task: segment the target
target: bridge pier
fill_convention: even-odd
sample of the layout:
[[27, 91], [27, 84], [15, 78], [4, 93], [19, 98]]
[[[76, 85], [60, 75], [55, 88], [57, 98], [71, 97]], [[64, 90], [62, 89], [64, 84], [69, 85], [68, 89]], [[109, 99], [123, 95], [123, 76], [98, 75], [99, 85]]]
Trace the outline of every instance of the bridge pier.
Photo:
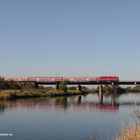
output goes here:
[[37, 83], [35, 82], [34, 84], [35, 88], [38, 88], [39, 87]]
[[56, 85], [56, 90], [59, 90], [59, 82], [57, 82]]
[[112, 86], [113, 88], [113, 93], [115, 96], [118, 92], [118, 85], [114, 85]]
[[111, 99], [112, 105], [116, 104], [115, 97], [117, 96], [118, 92], [118, 85], [112, 85], [113, 90], [113, 94], [111, 95]]
[[81, 91], [82, 88], [81, 85], [78, 85], [77, 87], [77, 91]]
[[99, 87], [99, 103], [102, 104], [103, 104], [103, 86], [101, 84]]

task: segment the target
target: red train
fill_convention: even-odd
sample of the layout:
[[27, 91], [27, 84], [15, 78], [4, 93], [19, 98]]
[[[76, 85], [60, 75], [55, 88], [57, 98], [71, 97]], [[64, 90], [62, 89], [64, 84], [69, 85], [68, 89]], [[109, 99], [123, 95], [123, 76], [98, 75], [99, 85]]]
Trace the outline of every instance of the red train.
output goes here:
[[99, 81], [119, 81], [119, 77], [117, 76], [101, 76], [100, 78], [99, 76]]
[[65, 81], [119, 81], [119, 77], [117, 76], [108, 76], [92, 77], [93, 76], [89, 77], [82, 77], [78, 76], [80, 77], [76, 76], [78, 77], [4, 77], [5, 80], [10, 81], [10, 80], [15, 81], [30, 81], [28, 82], [34, 81], [43, 82], [47, 81], [46, 82]]

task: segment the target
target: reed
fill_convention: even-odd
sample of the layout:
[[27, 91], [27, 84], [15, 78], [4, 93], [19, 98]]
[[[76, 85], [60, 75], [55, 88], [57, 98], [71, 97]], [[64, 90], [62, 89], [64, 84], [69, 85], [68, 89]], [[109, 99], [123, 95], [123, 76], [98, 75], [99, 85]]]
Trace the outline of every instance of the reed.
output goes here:
[[120, 136], [114, 139], [117, 140], [140, 140], [140, 125], [134, 125], [136, 126], [132, 126], [129, 128], [123, 128], [121, 132], [121, 136]]
[[133, 119], [133, 124], [129, 125], [131, 126], [127, 128], [122, 128], [121, 133], [121, 135], [120, 136], [115, 138], [115, 140], [140, 140], [140, 111], [138, 110], [134, 111], [134, 114], [132, 115]]

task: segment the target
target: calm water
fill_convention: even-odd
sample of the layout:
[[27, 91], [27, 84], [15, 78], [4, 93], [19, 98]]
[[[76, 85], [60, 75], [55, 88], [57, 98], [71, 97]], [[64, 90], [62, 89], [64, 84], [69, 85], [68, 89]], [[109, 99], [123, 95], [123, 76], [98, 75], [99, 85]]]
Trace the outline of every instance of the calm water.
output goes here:
[[[113, 140], [114, 136], [120, 133], [121, 127], [129, 125], [131, 121], [135, 111], [139, 110], [140, 104], [140, 94], [128, 94], [113, 98], [114, 97], [104, 97], [104, 105], [100, 105], [98, 102], [98, 96], [90, 94], [86, 96], [61, 97], [48, 99], [28, 99], [12, 101], [0, 101], [0, 133], [11, 133], [14, 135], [10, 137], [4, 137], [0, 136], [0, 140], [96, 140]], [[117, 104], [113, 104], [114, 100]]]

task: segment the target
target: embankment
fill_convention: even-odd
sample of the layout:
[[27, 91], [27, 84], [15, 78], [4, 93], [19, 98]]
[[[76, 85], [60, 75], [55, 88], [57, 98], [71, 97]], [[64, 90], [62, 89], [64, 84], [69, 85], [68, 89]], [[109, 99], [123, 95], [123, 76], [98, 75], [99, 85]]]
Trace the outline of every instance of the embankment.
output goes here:
[[55, 89], [47, 91], [48, 90], [42, 89], [23, 89], [21, 90], [0, 90], [0, 99], [12, 99], [16, 98], [14, 99], [19, 98], [31, 98], [44, 97], [48, 97], [63, 96], [68, 96], [75, 95], [84, 94], [88, 94], [88, 92], [79, 91], [73, 90], [69, 90], [65, 93], [64, 91], [60, 90], [55, 90]]

